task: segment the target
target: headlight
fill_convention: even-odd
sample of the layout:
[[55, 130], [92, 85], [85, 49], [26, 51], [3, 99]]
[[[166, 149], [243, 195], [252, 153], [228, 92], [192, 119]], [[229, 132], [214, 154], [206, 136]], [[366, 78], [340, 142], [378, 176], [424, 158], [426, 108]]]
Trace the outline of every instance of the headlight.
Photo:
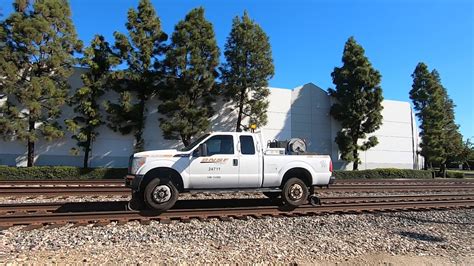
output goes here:
[[131, 164], [131, 169], [130, 173], [132, 174], [136, 174], [140, 167], [144, 165], [146, 161], [146, 157], [139, 157], [137, 158], [133, 158]]

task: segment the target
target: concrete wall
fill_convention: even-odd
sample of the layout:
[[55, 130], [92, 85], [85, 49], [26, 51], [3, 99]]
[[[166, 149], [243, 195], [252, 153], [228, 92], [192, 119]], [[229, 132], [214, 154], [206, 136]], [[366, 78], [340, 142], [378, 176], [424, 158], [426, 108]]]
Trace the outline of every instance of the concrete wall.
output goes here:
[[[270, 88], [268, 115], [268, 124], [261, 129], [265, 142], [274, 139], [288, 139], [294, 137], [300, 137], [307, 141], [309, 151], [331, 155], [336, 169], [352, 168], [352, 164], [347, 165], [344, 161], [340, 160], [337, 145], [334, 140], [340, 126], [328, 113], [333, 100], [326, 92], [312, 83], [292, 89]], [[418, 134], [413, 114], [409, 103], [405, 102], [385, 100], [383, 114], [384, 118], [382, 127], [372, 135], [378, 136], [379, 144], [375, 147], [365, 152], [361, 151], [362, 169], [385, 167], [406, 168], [411, 169], [419, 167], [415, 151], [418, 146]], [[111, 167], [125, 167], [128, 161], [128, 157], [133, 151], [133, 136], [125, 136], [111, 130], [103, 125], [99, 130], [100, 134], [93, 145], [90, 167], [106, 166]], [[39, 141], [36, 146], [36, 165], [65, 165], [82, 166], [82, 155], [75, 156], [70, 153], [70, 149], [75, 146], [75, 141], [71, 139], [71, 134], [67, 133], [65, 137], [51, 142]], [[146, 150], [157, 149], [180, 148], [180, 141], [163, 139], [159, 124], [160, 115], [157, 111], [158, 101], [151, 101], [146, 105], [147, 117], [144, 137]], [[211, 131], [233, 131], [236, 123], [236, 112], [231, 104], [219, 102], [215, 104], [216, 113], [211, 119]], [[26, 166], [26, 143], [0, 141], [0, 164]], [[70, 79], [72, 88], [76, 89], [82, 86], [80, 75], [86, 70], [78, 68]], [[61, 121], [70, 118], [74, 115], [71, 107], [64, 107]], [[110, 92], [103, 96], [101, 101], [117, 99], [116, 93]]]

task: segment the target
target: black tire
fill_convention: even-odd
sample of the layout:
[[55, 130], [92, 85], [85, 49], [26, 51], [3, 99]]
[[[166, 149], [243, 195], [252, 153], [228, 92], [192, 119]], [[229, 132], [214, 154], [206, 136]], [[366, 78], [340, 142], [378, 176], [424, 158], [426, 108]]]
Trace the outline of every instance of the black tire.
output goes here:
[[138, 192], [134, 192], [133, 191], [131, 200], [128, 202], [127, 206], [127, 210], [133, 211], [137, 211], [146, 209], [147, 207], [144, 201], [143, 193]]
[[263, 194], [267, 197], [271, 199], [277, 199], [281, 196], [281, 192], [263, 192]]
[[299, 206], [307, 202], [309, 194], [308, 188], [304, 182], [300, 178], [293, 177], [288, 180], [284, 185], [281, 193], [282, 197], [283, 203], [288, 206], [295, 207]]
[[178, 198], [179, 193], [175, 185], [172, 181], [166, 178], [160, 179], [157, 178], [150, 181], [146, 186], [144, 192], [144, 197], [146, 205], [150, 208], [154, 210], [161, 211], [165, 211], [173, 207], [176, 202]]

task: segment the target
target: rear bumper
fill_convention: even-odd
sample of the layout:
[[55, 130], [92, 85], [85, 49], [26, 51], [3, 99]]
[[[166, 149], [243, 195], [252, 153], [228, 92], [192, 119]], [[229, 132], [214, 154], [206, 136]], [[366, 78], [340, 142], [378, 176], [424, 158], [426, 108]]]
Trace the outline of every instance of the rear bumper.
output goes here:
[[125, 186], [132, 189], [132, 190], [137, 191], [139, 190], [141, 182], [143, 178], [143, 176], [141, 175], [133, 175], [129, 174], [125, 176]]
[[328, 185], [333, 184], [334, 184], [336, 179], [335, 180], [335, 176], [331, 176], [329, 181]]

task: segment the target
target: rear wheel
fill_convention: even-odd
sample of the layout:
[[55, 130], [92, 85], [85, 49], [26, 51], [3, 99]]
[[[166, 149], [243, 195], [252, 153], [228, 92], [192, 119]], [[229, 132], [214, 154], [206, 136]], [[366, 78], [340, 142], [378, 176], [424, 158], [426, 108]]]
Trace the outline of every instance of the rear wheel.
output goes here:
[[281, 193], [283, 201], [285, 204], [293, 207], [296, 207], [303, 204], [307, 201], [309, 193], [308, 188], [304, 182], [301, 179], [294, 177], [288, 180], [284, 185]]
[[171, 180], [166, 178], [162, 179], [154, 179], [147, 184], [144, 191], [144, 195], [145, 203], [152, 209], [160, 211], [165, 211], [171, 208], [176, 202], [178, 198], [179, 193], [176, 187]]

